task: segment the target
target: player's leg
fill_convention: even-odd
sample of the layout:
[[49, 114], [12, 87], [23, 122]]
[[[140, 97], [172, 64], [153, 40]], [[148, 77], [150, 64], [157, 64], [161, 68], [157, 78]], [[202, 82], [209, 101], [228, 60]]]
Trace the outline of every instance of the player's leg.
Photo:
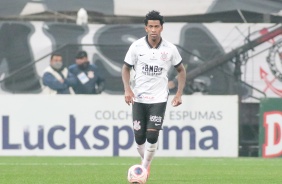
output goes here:
[[142, 164], [148, 170], [152, 160], [153, 160], [153, 158], [157, 149], [158, 144], [158, 140], [159, 130], [152, 129], [148, 129], [150, 130], [147, 130], [147, 139], [146, 146], [145, 150], [144, 157]]
[[143, 161], [144, 155], [145, 146], [146, 138], [146, 129], [147, 129], [145, 121], [146, 117], [145, 117], [146, 115], [144, 109], [143, 104], [135, 102], [132, 107], [133, 117], [133, 125], [135, 140], [137, 148], [137, 150], [140, 156], [142, 161]]
[[147, 141], [144, 155], [144, 159], [142, 165], [148, 170], [150, 169], [150, 165], [156, 152], [158, 145], [159, 130], [163, 129], [162, 128], [163, 121], [166, 108], [166, 102], [163, 103], [151, 104], [148, 105], [148, 115], [147, 130], [146, 139]]

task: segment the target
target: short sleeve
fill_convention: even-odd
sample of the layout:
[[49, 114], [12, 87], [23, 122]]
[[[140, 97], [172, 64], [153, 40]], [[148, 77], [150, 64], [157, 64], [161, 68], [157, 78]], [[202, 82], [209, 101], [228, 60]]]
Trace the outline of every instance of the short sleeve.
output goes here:
[[182, 58], [177, 48], [176, 48], [174, 45], [173, 50], [172, 65], [175, 66], [179, 65], [181, 63], [182, 59]]
[[129, 50], [127, 52], [124, 60], [125, 62], [126, 63], [132, 66], [134, 65], [136, 59], [135, 48], [134, 50], [135, 46], [133, 43], [129, 48]]

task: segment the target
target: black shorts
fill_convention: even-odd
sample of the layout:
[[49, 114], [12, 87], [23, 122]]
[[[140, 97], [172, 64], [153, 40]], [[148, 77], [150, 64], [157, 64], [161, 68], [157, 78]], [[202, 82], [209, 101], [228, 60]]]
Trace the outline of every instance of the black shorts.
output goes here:
[[151, 104], [147, 104], [135, 102], [134, 103], [132, 107], [133, 117], [133, 128], [135, 132], [146, 132], [147, 129], [154, 129], [161, 130], [164, 118], [167, 102], [157, 103]]

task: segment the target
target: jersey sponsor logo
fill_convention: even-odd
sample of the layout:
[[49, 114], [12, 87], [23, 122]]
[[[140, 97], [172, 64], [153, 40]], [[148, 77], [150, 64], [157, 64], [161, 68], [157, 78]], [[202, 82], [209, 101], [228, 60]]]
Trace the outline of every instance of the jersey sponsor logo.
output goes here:
[[162, 121], [162, 117], [161, 116], [151, 115], [150, 116], [150, 121], [154, 122], [158, 122], [154, 125], [158, 126], [156, 124], [161, 122]]
[[133, 123], [133, 126], [134, 130], [138, 131], [139, 130], [141, 129], [140, 121], [135, 120]]
[[162, 73], [163, 68], [158, 66], [150, 65], [145, 64], [147, 65], [143, 66], [142, 71], [143, 74], [146, 75], [152, 76], [157, 75], [161, 75]]
[[151, 100], [155, 98], [152, 96], [145, 95], [141, 93], [137, 95], [137, 98], [140, 99], [146, 99]]
[[160, 123], [155, 123], [155, 126], [160, 126], [162, 124]]

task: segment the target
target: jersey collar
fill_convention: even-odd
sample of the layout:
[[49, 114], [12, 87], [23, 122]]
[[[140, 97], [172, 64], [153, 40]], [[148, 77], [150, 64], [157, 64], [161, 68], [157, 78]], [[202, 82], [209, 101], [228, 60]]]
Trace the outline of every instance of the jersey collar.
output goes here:
[[[151, 49], [153, 48], [152, 45], [151, 46], [148, 40], [148, 34], [145, 39], [148, 45]], [[157, 50], [160, 46], [162, 42], [162, 38], [161, 38], [159, 43], [157, 44], [156, 48]]]

